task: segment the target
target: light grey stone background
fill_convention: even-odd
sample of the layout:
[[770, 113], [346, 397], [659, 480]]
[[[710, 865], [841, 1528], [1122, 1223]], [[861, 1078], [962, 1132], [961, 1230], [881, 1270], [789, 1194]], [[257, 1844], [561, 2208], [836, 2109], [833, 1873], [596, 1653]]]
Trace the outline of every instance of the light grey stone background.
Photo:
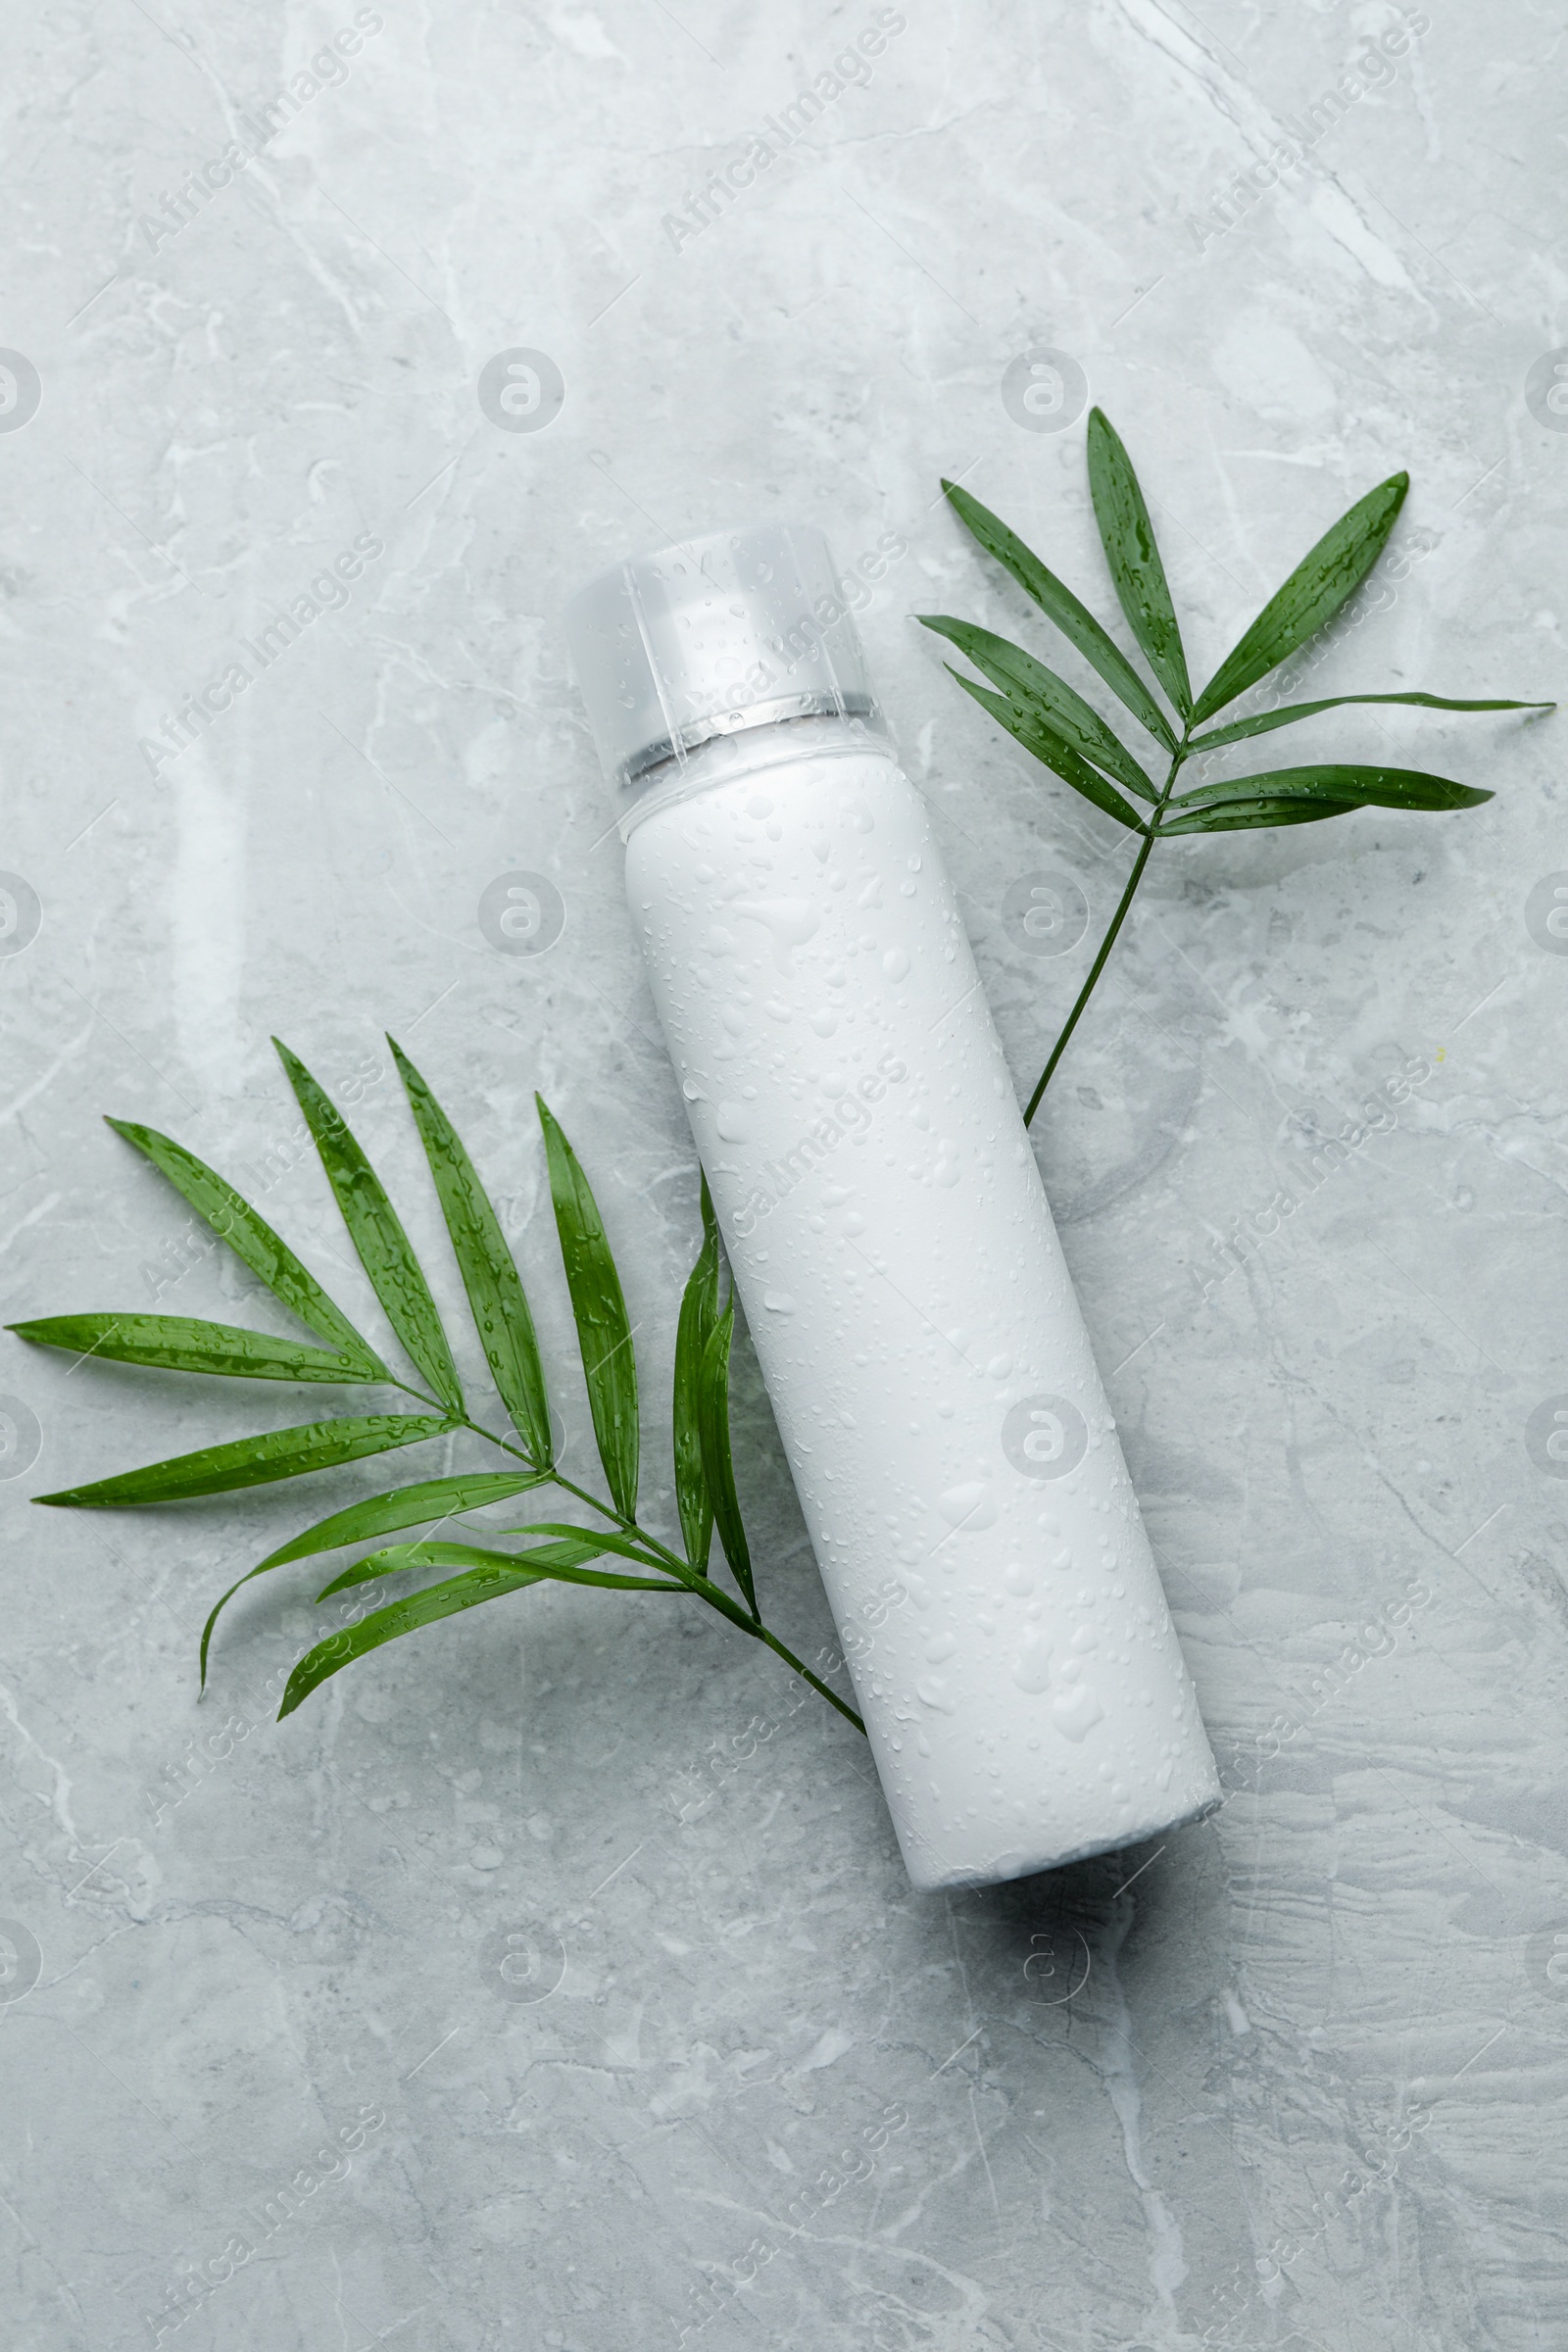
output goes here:
[[[1562, 722], [1348, 712], [1267, 745], [1433, 766], [1496, 788], [1487, 808], [1168, 847], [1047, 1110], [1039, 1151], [1230, 1792], [1218, 1816], [1149, 1850], [963, 1900], [911, 1897], [856, 1736], [714, 1619], [561, 1590], [494, 1606], [360, 1664], [279, 1727], [267, 1693], [319, 1629], [310, 1569], [280, 1572], [232, 1612], [198, 1707], [195, 1640], [215, 1594], [292, 1529], [374, 1483], [372, 1464], [237, 1502], [89, 1516], [32, 1510], [29, 1494], [321, 1409], [320, 1394], [200, 1384], [5, 1346], [0, 2295], [16, 2351], [730, 2347], [1522, 2349], [1563, 2341], [1568, 1879], [1564, 1827], [1564, 1187]], [[619, 899], [619, 852], [563, 656], [564, 597], [622, 553], [755, 515], [819, 519], [845, 562], [898, 544], [861, 622], [910, 770], [932, 801], [1021, 1089], [1033, 1079], [1126, 870], [1126, 839], [1039, 771], [956, 692], [911, 612], [953, 609], [1047, 640], [948, 516], [937, 478], [959, 474], [1106, 612], [1073, 374], [1005, 404], [1007, 368], [1042, 347], [1068, 356], [1134, 448], [1203, 675], [1290, 564], [1352, 497], [1402, 463], [1415, 482], [1392, 556], [1302, 689], [1561, 692], [1565, 432], [1561, 10], [1161, 1], [755, 10], [697, 0], [408, 10], [62, 3], [9, 14], [0, 454], [5, 512], [4, 1310], [151, 1306], [286, 1326], [245, 1275], [190, 1248], [185, 1209], [97, 1116], [144, 1118], [247, 1181], [345, 1300], [381, 1330], [268, 1043], [282, 1034], [350, 1107], [443, 1292], [457, 1288], [382, 1031], [417, 1054], [490, 1177], [529, 1273], [574, 1459], [590, 1456], [529, 1097], [542, 1086], [595, 1176], [638, 1321], [659, 1501], [675, 1300], [695, 1245], [694, 1158]], [[742, 1485], [772, 1615], [803, 1649], [832, 1631], [750, 1359], [739, 1408]], [[384, 552], [178, 755], [162, 727], [364, 534]], [[1093, 928], [1055, 957], [1025, 953], [1001, 912], [1010, 883], [1048, 872], [1082, 890]], [[546, 955], [500, 953], [480, 900], [516, 870], [555, 882], [565, 927]], [[692, 207], [770, 117], [779, 157], [739, 194]], [[835, 58], [883, 24], [871, 79], [827, 96]], [[162, 209], [232, 141], [254, 156], [228, 183]], [[548, 368], [479, 398], [486, 364], [523, 348]]]

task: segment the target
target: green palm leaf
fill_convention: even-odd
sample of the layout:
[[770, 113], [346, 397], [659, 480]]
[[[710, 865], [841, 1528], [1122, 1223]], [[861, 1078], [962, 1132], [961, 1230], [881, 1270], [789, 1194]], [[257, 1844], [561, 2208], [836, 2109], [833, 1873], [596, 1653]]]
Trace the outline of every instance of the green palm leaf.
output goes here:
[[572, 1527], [564, 1531], [565, 1540], [537, 1545], [520, 1554], [436, 1539], [383, 1547], [347, 1568], [317, 1595], [318, 1604], [344, 1590], [390, 1575], [426, 1567], [504, 1568], [509, 1572], [523, 1569], [531, 1577], [620, 1590], [683, 1590], [679, 1582], [666, 1576], [632, 1578], [610, 1572], [588, 1571], [583, 1564], [611, 1549], [649, 1566], [657, 1565], [627, 1543], [602, 1539]]
[[[548, 1576], [562, 1577], [563, 1570], [545, 1571], [527, 1566], [528, 1556], [497, 1554], [495, 1563], [475, 1568], [368, 1615], [359, 1624], [336, 1633], [314, 1647], [293, 1669], [279, 1708], [279, 1721], [288, 1715], [320, 1684], [355, 1659], [395, 1639], [510, 1592], [534, 1587]], [[643, 1589], [681, 1592], [680, 1585], [625, 1580]]]
[[[1330, 801], [1353, 807], [1376, 806], [1416, 810], [1446, 810], [1481, 805], [1494, 796], [1491, 792], [1427, 772], [1373, 765], [1320, 764], [1269, 771], [1197, 788], [1173, 799], [1167, 806], [1174, 810], [1208, 808], [1262, 797]], [[1176, 831], [1175, 825], [1164, 825], [1161, 832]]]
[[676, 1495], [687, 1558], [696, 1571], [706, 1571], [710, 1554], [713, 1520], [712, 1501], [704, 1473], [699, 1419], [699, 1384], [703, 1353], [718, 1318], [719, 1234], [705, 1172], [701, 1174], [700, 1205], [704, 1239], [682, 1299], [676, 1335], [673, 1389], [673, 1447]]
[[335, 1419], [263, 1434], [200, 1449], [84, 1486], [34, 1497], [39, 1504], [96, 1507], [119, 1507], [211, 1495], [299, 1476], [400, 1447], [448, 1432], [453, 1425], [443, 1417], [379, 1415], [353, 1419]]
[[1013, 704], [1034, 714], [1081, 756], [1106, 771], [1138, 797], [1154, 804], [1159, 797], [1151, 778], [1092, 707], [1044, 663], [995, 633], [947, 616], [915, 615], [923, 626], [953, 642]]
[[418, 1482], [375, 1495], [336, 1511], [284, 1544], [227, 1589], [213, 1608], [204, 1627], [200, 1647], [200, 1678], [205, 1689], [211, 1639], [221, 1611], [244, 1584], [282, 1565], [410, 1526], [438, 1521], [486, 1506], [547, 1482], [547, 1472], [527, 1473], [467, 1473]]
[[318, 1147], [318, 1151], [358, 1255], [401, 1343], [449, 1411], [462, 1416], [463, 1396], [450, 1348], [427, 1284], [398, 1217], [366, 1155], [333, 1103], [301, 1061], [276, 1038], [272, 1040]]
[[1111, 577], [1125, 616], [1167, 694], [1185, 719], [1193, 710], [1193, 701], [1181, 637], [1166, 577], [1143, 494], [1126, 449], [1101, 409], [1092, 410], [1088, 429], [1088, 467], [1091, 496]]
[[478, 1334], [499, 1394], [532, 1462], [548, 1469], [554, 1451], [546, 1384], [533, 1321], [521, 1280], [496, 1212], [461, 1140], [417, 1070], [389, 1039], [425, 1150]]
[[1158, 838], [1246, 829], [1261, 829], [1322, 821], [1353, 810], [1359, 804], [1354, 801], [1254, 794], [1205, 808], [1161, 825]]
[[1200, 697], [1191, 716], [1199, 724], [1254, 683], [1320, 629], [1343, 607], [1374, 565], [1394, 526], [1408, 490], [1409, 474], [1401, 470], [1377, 486], [1348, 511], [1318, 541], [1258, 614]]
[[105, 1123], [146, 1156], [258, 1278], [310, 1328], [366, 1369], [366, 1376], [386, 1377], [386, 1367], [282, 1239], [229, 1184], [191, 1152], [157, 1130], [110, 1116]]
[[26, 1341], [107, 1360], [218, 1376], [292, 1380], [305, 1383], [365, 1384], [386, 1377], [383, 1372], [368, 1368], [361, 1360], [299, 1345], [244, 1328], [178, 1317], [131, 1312], [74, 1314], [23, 1322], [6, 1327]]
[[996, 515], [956, 484], [944, 478], [941, 485], [953, 508], [979, 544], [1004, 567], [1097, 671], [1127, 708], [1167, 752], [1174, 752], [1176, 743], [1169, 724], [1142, 678], [1103, 627], [1065, 584]]
[[572, 1304], [597, 1446], [617, 1510], [628, 1521], [635, 1517], [639, 1468], [638, 1388], [632, 1338], [619, 1279], [591, 1188], [568, 1142], [542, 1098], [536, 1095], [563, 1260]]
[[698, 1407], [704, 1475], [725, 1557], [755, 1620], [760, 1621], [749, 1550], [735, 1486], [731, 1449], [728, 1403], [730, 1350], [734, 1322], [733, 1292], [704, 1349], [699, 1375]]
[[1100, 771], [1088, 763], [1071, 745], [1033, 710], [1027, 710], [945, 665], [960, 687], [1028, 751], [1094, 805], [1136, 833], [1145, 831], [1144, 821]]
[[1549, 710], [1557, 708], [1554, 702], [1524, 702], [1508, 700], [1458, 700], [1414, 691], [1397, 693], [1342, 695], [1302, 704], [1286, 706], [1222, 727], [1193, 741], [1189, 751], [1195, 756], [1294, 723], [1322, 711], [1348, 705], [1400, 705], [1462, 712], [1531, 710]]

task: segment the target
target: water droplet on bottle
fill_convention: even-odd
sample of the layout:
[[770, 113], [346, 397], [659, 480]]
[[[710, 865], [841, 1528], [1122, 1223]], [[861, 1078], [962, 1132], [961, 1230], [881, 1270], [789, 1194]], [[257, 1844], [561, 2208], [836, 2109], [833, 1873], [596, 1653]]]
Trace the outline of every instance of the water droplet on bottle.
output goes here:
[[1065, 1691], [1052, 1701], [1052, 1715], [1056, 1726], [1071, 1741], [1080, 1742], [1094, 1726], [1103, 1719], [1103, 1709], [1092, 1687], [1084, 1682]]
[[961, 1483], [938, 1495], [938, 1508], [955, 1530], [966, 1534], [975, 1534], [994, 1525], [1000, 1515], [995, 1495], [988, 1481], [981, 1479]]
[[903, 948], [893, 948], [886, 952], [882, 958], [882, 968], [885, 975], [891, 982], [898, 983], [907, 976], [910, 966], [910, 958]]
[[1031, 1693], [1043, 1693], [1049, 1687], [1051, 1678], [1049, 1663], [1051, 1644], [1049, 1638], [1034, 1627], [1026, 1630], [1021, 1646], [1012, 1663], [1011, 1678], [1017, 1687]]
[[763, 1295], [763, 1304], [766, 1309], [774, 1313], [785, 1315], [793, 1314], [796, 1310], [796, 1302], [793, 1295], [781, 1290], [766, 1290]]
[[716, 1122], [719, 1139], [725, 1143], [739, 1144], [749, 1142], [752, 1137], [751, 1121], [743, 1106], [731, 1102], [723, 1102], [718, 1106]]
[[732, 901], [731, 911], [745, 920], [762, 925], [771, 934], [775, 965], [782, 972], [788, 973], [792, 967], [792, 952], [811, 938], [819, 928], [820, 916], [809, 899], [782, 898], [777, 900]]

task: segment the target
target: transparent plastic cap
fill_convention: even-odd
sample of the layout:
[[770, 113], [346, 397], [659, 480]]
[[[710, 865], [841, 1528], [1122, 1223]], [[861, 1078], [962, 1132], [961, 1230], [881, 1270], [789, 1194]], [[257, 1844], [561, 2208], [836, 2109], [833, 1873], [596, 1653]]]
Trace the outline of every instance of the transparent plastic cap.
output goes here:
[[577, 677], [605, 771], [617, 788], [635, 794], [652, 781], [656, 770], [712, 739], [786, 719], [835, 715], [885, 738], [886, 724], [871, 690], [851, 603], [865, 594], [863, 584], [838, 575], [822, 532], [811, 526], [769, 523], [697, 539], [627, 563], [594, 580], [567, 605], [564, 620]]

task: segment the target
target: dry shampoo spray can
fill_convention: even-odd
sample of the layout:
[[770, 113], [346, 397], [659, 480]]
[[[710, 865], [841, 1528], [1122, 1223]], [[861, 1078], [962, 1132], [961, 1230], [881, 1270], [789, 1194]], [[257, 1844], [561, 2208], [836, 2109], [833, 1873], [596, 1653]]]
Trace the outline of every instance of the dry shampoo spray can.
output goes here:
[[1148, 1838], [1217, 1799], [1217, 1775], [1008, 1073], [923, 801], [896, 764], [842, 583], [817, 530], [769, 524], [667, 550], [606, 574], [574, 599], [566, 619], [580, 684], [619, 809], [629, 906], [739, 1292], [910, 1879], [922, 1889], [1009, 1879]]

